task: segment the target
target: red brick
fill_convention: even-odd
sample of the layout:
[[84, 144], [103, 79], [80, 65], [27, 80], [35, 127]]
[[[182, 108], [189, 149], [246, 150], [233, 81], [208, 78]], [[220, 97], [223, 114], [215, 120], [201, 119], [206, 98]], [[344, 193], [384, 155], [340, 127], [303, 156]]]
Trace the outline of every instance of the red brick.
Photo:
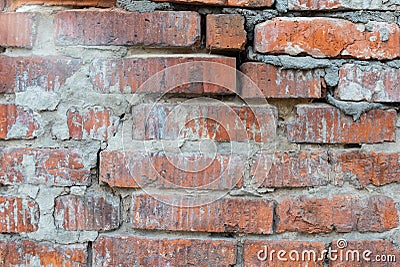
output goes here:
[[[244, 266], [252, 266], [256, 267], [267, 266], [277, 266], [281, 267], [302, 266], [313, 267], [324, 266], [324, 255], [322, 254], [325, 249], [325, 244], [322, 242], [310, 242], [288, 241], [280, 241], [246, 240], [244, 244]], [[278, 259], [278, 252], [280, 257]], [[315, 251], [315, 254], [311, 253]], [[284, 253], [279, 251], [284, 251]]]
[[[233, 232], [263, 234], [272, 234], [273, 213], [274, 202], [264, 199], [223, 198], [215, 199], [211, 197], [197, 197], [191, 198], [175, 195], [143, 195], [133, 195], [132, 199], [131, 214], [131, 223], [134, 228], [151, 230], [150, 229], [185, 231], [212, 232]], [[172, 206], [170, 203], [176, 203]], [[203, 205], [200, 203], [209, 203]]]
[[[399, 266], [396, 263], [400, 257], [399, 251], [392, 242], [385, 240], [364, 240], [346, 241], [346, 243], [342, 243], [342, 240], [334, 240], [332, 243], [332, 250], [338, 250], [336, 254], [337, 258], [332, 257], [330, 260], [329, 266], [336, 267], [343, 266], [350, 267], [367, 266], [380, 267]], [[345, 248], [343, 248], [343, 244], [347, 244]]]
[[233, 266], [236, 261], [236, 241], [208, 239], [209, 240], [197, 239], [189, 239], [182, 237], [178, 239], [166, 238], [153, 238], [128, 235], [119, 235], [109, 236], [101, 235], [93, 244], [93, 266], [161, 266]]
[[69, 131], [69, 135], [72, 139], [77, 140], [91, 139], [102, 140], [107, 140], [114, 135], [117, 129], [119, 122], [119, 118], [112, 115], [110, 110], [98, 107], [92, 108], [81, 111], [77, 109], [72, 108], [67, 111], [67, 122]]
[[33, 232], [38, 229], [39, 213], [39, 208], [36, 202], [29, 198], [7, 197], [0, 196], [0, 233], [10, 233]]
[[115, 4], [116, 0], [62, 0], [13, 0], [10, 6], [11, 10], [15, 10], [15, 9], [24, 5], [44, 5], [48, 6], [50, 5], [65, 6], [94, 7], [111, 7], [115, 6]]
[[32, 139], [38, 135], [38, 131], [40, 127], [40, 124], [36, 118], [32, 110], [28, 109], [12, 104], [0, 104], [0, 140], [3, 139], [7, 140], [10, 139]]
[[10, 240], [0, 241], [0, 263], [4, 266], [55, 266], [82, 267], [87, 266], [87, 256], [86, 245], [61, 245], [45, 242], [37, 242], [29, 240], [14, 241]]
[[90, 181], [90, 169], [84, 166], [82, 159], [82, 155], [73, 149], [44, 149], [22, 148], [9, 148], [0, 150], [0, 163], [1, 167], [0, 174], [0, 184], [5, 185], [12, 185], [25, 184], [66, 186], [77, 185], [88, 185]]
[[[240, 70], [244, 73], [246, 78], [243, 77], [241, 85], [241, 95], [246, 98], [258, 95], [258, 91], [260, 90], [266, 98], [322, 98], [325, 85], [323, 77], [324, 75], [324, 71], [319, 69], [306, 70], [283, 69], [273, 65], [256, 62], [247, 62], [241, 65]], [[254, 87], [250, 80], [254, 82], [257, 87]]]
[[[261, 53], [299, 55], [307, 54], [316, 57], [350, 57], [362, 59], [393, 59], [400, 56], [400, 32], [399, 27], [396, 23], [376, 22], [367, 30], [363, 26], [342, 19], [322, 18], [276, 18], [257, 25], [255, 28], [255, 51]], [[387, 41], [380, 31], [388, 31]]]
[[220, 14], [216, 15], [212, 14], [208, 14], [206, 18], [206, 25], [207, 29], [206, 38], [206, 45], [208, 49], [225, 50], [244, 50], [247, 38], [246, 37], [246, 32], [244, 26], [245, 21], [244, 17], [238, 14]]
[[200, 14], [193, 12], [182, 11], [176, 12], [162, 12], [157, 11], [149, 13], [129, 12], [118, 10], [106, 10], [102, 11], [84, 10], [78, 10], [76, 11], [66, 11], [58, 12], [55, 19], [56, 25], [56, 43], [59, 45], [123, 45], [129, 46], [133, 45], [142, 46], [169, 47], [180, 47], [197, 46], [200, 41]]
[[276, 131], [276, 109], [271, 106], [250, 106], [235, 105], [229, 106], [214, 102], [200, 102], [190, 101], [179, 104], [141, 104], [133, 108], [134, 122], [132, 137], [136, 140], [144, 140], [157, 139], [174, 140], [178, 138], [197, 139], [201, 139], [206, 138], [221, 142], [230, 141], [245, 141], [254, 140], [258, 142], [266, 142], [274, 139]]
[[34, 40], [34, 31], [36, 27], [35, 17], [35, 13], [25, 13], [21, 12], [19, 13], [0, 13], [0, 47], [15, 47], [32, 48]]
[[337, 98], [344, 100], [357, 101], [361, 101], [365, 100], [373, 102], [400, 102], [400, 91], [397, 89], [400, 88], [400, 69], [392, 68], [378, 65], [360, 66], [352, 64], [345, 64], [340, 68], [339, 75], [340, 78], [338, 87], [335, 93]]
[[329, 181], [328, 166], [328, 156], [326, 152], [322, 151], [301, 151], [299, 152], [287, 152], [263, 153], [256, 158], [251, 173], [254, 177], [254, 182], [260, 187], [274, 188], [291, 187], [302, 187], [327, 185]]
[[336, 184], [342, 184], [346, 181], [349, 181], [363, 187], [371, 184], [377, 186], [379, 186], [387, 184], [400, 182], [400, 153], [374, 152], [355, 151], [337, 150], [333, 150], [329, 152], [330, 162], [332, 166], [332, 172], [331, 174]]
[[395, 131], [396, 111], [392, 110], [385, 111], [383, 110], [372, 110], [362, 115], [359, 120], [355, 121], [351, 117], [344, 114], [338, 109], [332, 106], [326, 105], [298, 105], [296, 108], [296, 116], [295, 120], [289, 123], [287, 127], [288, 138], [290, 142], [307, 143], [377, 143], [385, 141], [395, 141]]
[[0, 56], [0, 93], [10, 93], [26, 91], [28, 87], [40, 87], [48, 91], [59, 91], [61, 87], [65, 83], [66, 79], [70, 77], [78, 70], [81, 65], [81, 61], [76, 59], [71, 59], [64, 57], [54, 57], [56, 56], [42, 57], [35, 56], [29, 57], [16, 57]]
[[393, 10], [400, 9], [400, 4], [394, 0], [384, 1], [357, 1], [335, 0], [312, 0], [314, 1], [306, 0], [288, 0], [288, 9], [291, 10], [381, 10], [379, 11], [386, 10]]
[[100, 181], [104, 182], [113, 187], [141, 188], [177, 188], [200, 189], [229, 189], [242, 186], [242, 175], [245, 162], [238, 156], [227, 154], [218, 154], [212, 157], [203, 154], [186, 152], [178, 154], [158, 152], [160, 153], [146, 153], [123, 151], [102, 151], [100, 155]]
[[261, 7], [269, 7], [273, 5], [274, 1], [275, 0], [153, 0], [156, 2], [168, 2], [179, 3], [196, 4], [205, 5], [203, 4], [212, 5], [226, 6], [243, 7], [254, 7], [252, 8]]
[[[232, 90], [236, 90], [236, 59], [232, 57], [214, 56], [205, 55], [197, 56], [184, 55], [184, 56], [142, 57], [137, 57], [121, 59], [100, 59], [94, 60], [90, 67], [90, 77], [93, 85], [99, 90], [104, 93], [118, 92], [131, 93], [182, 93], [201, 94], [205, 93], [232, 94]], [[219, 85], [207, 83], [198, 83], [196, 81], [213, 81]], [[185, 84], [181, 86], [176, 86], [183, 83], [187, 83], [192, 81], [197, 83]], [[151, 78], [150, 82], [145, 82]]]
[[291, 231], [310, 233], [328, 233], [335, 230], [340, 233], [353, 231], [366, 232], [382, 232], [397, 227], [398, 223], [398, 217], [397, 210], [394, 205], [394, 201], [390, 198], [385, 196], [373, 196], [361, 198], [349, 195], [337, 195], [330, 198], [311, 198], [307, 197], [289, 198], [280, 202], [277, 206], [276, 213], [278, 218], [276, 231], [279, 233]]
[[119, 201], [114, 200], [100, 196], [81, 196], [67, 195], [58, 197], [55, 201], [55, 211], [54, 215], [57, 228], [71, 231], [82, 230], [87, 230], [102, 231], [115, 229], [119, 227]]

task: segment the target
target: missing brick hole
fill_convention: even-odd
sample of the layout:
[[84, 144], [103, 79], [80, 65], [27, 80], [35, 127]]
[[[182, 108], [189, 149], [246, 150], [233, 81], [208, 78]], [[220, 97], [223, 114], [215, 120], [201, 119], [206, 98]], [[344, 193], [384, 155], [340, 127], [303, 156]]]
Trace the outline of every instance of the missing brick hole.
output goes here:
[[5, 53], [6, 49], [5, 47], [0, 47], [0, 53]]
[[92, 242], [88, 242], [87, 253], [87, 266], [92, 266], [93, 254], [93, 244]]
[[206, 19], [206, 15], [201, 15], [200, 19], [201, 35], [200, 46], [203, 48], [207, 47], [206, 46], [206, 34], [205, 34], [207, 31]]
[[218, 233], [210, 233], [211, 238], [212, 237], [219, 238], [235, 238], [235, 234], [232, 232], [226, 232], [222, 233], [216, 232]]
[[363, 146], [360, 144], [345, 144], [344, 147], [346, 149], [356, 148], [360, 148]]

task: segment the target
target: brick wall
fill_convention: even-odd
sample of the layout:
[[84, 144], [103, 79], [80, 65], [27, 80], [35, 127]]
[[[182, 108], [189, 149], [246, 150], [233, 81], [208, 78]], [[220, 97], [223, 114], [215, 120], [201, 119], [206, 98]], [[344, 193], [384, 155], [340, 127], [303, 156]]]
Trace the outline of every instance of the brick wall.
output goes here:
[[395, 0], [382, 1], [228, 0], [167, 0], [141, 1], [119, 0], [56, 1], [36, 0], [0, 0], [0, 266], [400, 266], [399, 190], [400, 172], [399, 110], [400, 92], [400, 2]]

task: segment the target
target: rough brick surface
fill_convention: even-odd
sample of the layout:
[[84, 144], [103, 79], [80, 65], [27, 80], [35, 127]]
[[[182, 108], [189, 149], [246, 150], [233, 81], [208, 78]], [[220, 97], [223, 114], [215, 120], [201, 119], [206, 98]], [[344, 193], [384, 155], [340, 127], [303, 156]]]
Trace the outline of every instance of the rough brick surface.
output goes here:
[[3, 240], [5, 241], [0, 241], [0, 263], [4, 266], [59, 266], [82, 267], [87, 266], [87, 256], [86, 245], [58, 245], [46, 242], [37, 242], [29, 240], [13, 241]]
[[58, 197], [55, 202], [55, 225], [59, 228], [71, 231], [80, 230], [93, 230], [100, 231], [116, 229], [119, 225], [119, 201], [100, 196], [80, 196], [68, 195]]
[[0, 13], [0, 47], [17, 47], [30, 48], [33, 46], [34, 38], [34, 29], [36, 28], [35, 15], [34, 13]]
[[109, 109], [104, 109], [99, 107], [97, 108], [92, 108], [80, 111], [79, 109], [72, 108], [67, 111], [67, 121], [69, 132], [70, 137], [76, 140], [90, 139], [103, 140], [107, 140], [114, 135], [117, 129], [119, 122], [119, 118], [113, 115]]
[[[256, 62], [248, 62], [241, 65], [240, 70], [249, 78], [243, 78], [241, 85], [241, 95], [248, 98], [257, 95], [256, 90], [260, 90], [266, 98], [319, 98], [323, 97], [324, 82], [323, 78], [324, 73], [321, 69], [306, 70], [282, 69], [273, 65]], [[254, 87], [250, 80], [254, 82], [257, 87]]]
[[1, 167], [0, 174], [0, 184], [7, 185], [29, 184], [44, 185], [68, 186], [75, 185], [87, 185], [90, 181], [90, 172], [89, 168], [85, 167], [82, 161], [82, 155], [73, 149], [42, 149], [20, 148], [9, 148], [0, 150], [0, 163]]
[[276, 231], [280, 233], [288, 231], [295, 231], [309, 233], [326, 233], [334, 231], [341, 232], [349, 232], [353, 231], [366, 232], [382, 232], [397, 227], [398, 223], [398, 214], [392, 199], [388, 197], [379, 195], [361, 198], [348, 195], [336, 195], [329, 199], [325, 198], [316, 198], [300, 197], [292, 199], [290, 198], [280, 202], [277, 207], [276, 214], [278, 218]]
[[363, 240], [347, 241], [345, 248], [342, 248], [343, 244], [338, 240], [334, 240], [332, 243], [332, 250], [338, 250], [338, 259], [331, 259], [329, 263], [332, 267], [346, 266], [347, 267], [369, 266], [378, 267], [393, 266], [393, 267], [398, 265], [398, 260], [400, 256], [399, 250], [397, 249], [393, 243], [387, 240]]
[[245, 21], [244, 17], [238, 14], [227, 14], [215, 15], [211, 14], [206, 16], [206, 26], [207, 30], [206, 37], [206, 45], [208, 49], [225, 50], [244, 50], [246, 42], [246, 32], [244, 29], [244, 25]]
[[94, 7], [111, 7], [115, 5], [116, 0], [62, 0], [13, 0], [10, 7], [13, 10], [24, 5], [46, 5], [67, 6], [80, 6], [85, 7], [83, 6]]
[[[275, 266], [279, 267], [368, 266], [397, 266], [400, 258], [399, 212], [400, 198], [396, 193], [400, 188], [399, 112], [400, 96], [400, 0], [80, 0], [0, 0], [0, 266], [163, 266]], [[326, 250], [338, 248], [336, 241], [344, 237], [349, 242], [343, 252], [354, 253], [354, 249], [372, 251], [371, 261], [330, 261]], [[374, 256], [396, 255], [397, 261], [381, 263]]]
[[235, 187], [241, 187], [244, 162], [240, 157], [228, 154], [218, 154], [213, 157], [202, 154], [185, 152], [177, 154], [169, 153], [151, 153], [108, 151], [102, 151], [100, 157], [100, 181], [104, 182], [113, 187], [143, 188], [176, 188], [199, 189], [231, 189]]
[[338, 88], [335, 93], [339, 99], [353, 101], [361, 101], [365, 100], [373, 102], [400, 102], [400, 82], [400, 69], [387, 67], [378, 65], [362, 66], [358, 66], [354, 64], [346, 64], [340, 68], [339, 74], [340, 78]]
[[229, 106], [225, 104], [213, 103], [191, 102], [186, 102], [179, 104], [144, 104], [134, 107], [133, 113], [138, 115], [134, 117], [133, 134], [132, 132], [133, 139], [140, 140], [160, 139], [173, 140], [178, 138], [195, 139], [211, 139], [217, 141], [245, 141], [254, 140], [258, 142], [265, 142], [273, 140], [276, 130], [276, 109], [271, 106], [247, 106], [235, 105]]
[[59, 45], [86, 45], [90, 46], [97, 45], [131, 45], [163, 47], [180, 47], [197, 46], [200, 40], [200, 17], [198, 13], [182, 11], [176, 12], [155, 12], [147, 13], [116, 11], [107, 10], [103, 11], [96, 11], [82, 10], [80, 11], [64, 11], [57, 13], [55, 20], [56, 26], [56, 43]]
[[376, 22], [372, 22], [367, 25], [358, 25], [346, 20], [326, 18], [275, 18], [275, 19], [256, 25], [255, 30], [255, 50], [260, 53], [277, 54], [287, 54], [292, 55], [307, 54], [316, 57], [350, 57], [362, 59], [393, 59], [400, 56], [400, 31], [399, 27], [396, 23]]
[[300, 152], [288, 152], [262, 153], [256, 159], [250, 174], [254, 176], [254, 182], [260, 187], [273, 187], [271, 188], [294, 187], [319, 186], [328, 184], [329, 180], [329, 176], [328, 171], [329, 167], [328, 162], [328, 153], [321, 151], [312, 152], [308, 151], [302, 151]]
[[[325, 251], [325, 244], [321, 242], [309, 242], [287, 241], [272, 241], [250, 240], [246, 240], [244, 244], [244, 260], [245, 266], [259, 267], [260, 266], [280, 266], [285, 267], [296, 266], [319, 267], [323, 267], [324, 258], [321, 254], [324, 249]], [[278, 251], [283, 251], [286, 253], [282, 253], [278, 255]], [[313, 255], [311, 251], [317, 252]]]
[[288, 0], [288, 9], [293, 10], [346, 10], [350, 9], [359, 10], [393, 10], [400, 9], [400, 4], [397, 0], [379, 1], [358, 1], [336, 0], [311, 0], [313, 1], [307, 0]]
[[216, 5], [224, 6], [243, 7], [250, 7], [254, 8], [259, 7], [271, 7], [274, 2], [274, 0], [155, 0], [153, 1], [160, 2], [167, 2], [165, 1], [171, 2], [182, 3], [195, 4]]
[[294, 121], [289, 123], [287, 127], [288, 138], [290, 142], [307, 143], [376, 143], [386, 141], [395, 141], [395, 130], [396, 112], [393, 110], [372, 110], [362, 115], [359, 120], [355, 121], [351, 117], [344, 114], [338, 109], [334, 107], [326, 105], [298, 105], [296, 108], [296, 117]]
[[39, 213], [39, 208], [36, 202], [29, 198], [7, 197], [0, 196], [0, 233], [10, 233], [33, 232], [38, 229]]
[[33, 87], [39, 87], [47, 91], [59, 91], [64, 84], [67, 78], [71, 77], [78, 69], [81, 65], [81, 61], [77, 59], [71, 59], [64, 57], [57, 57], [53, 56], [49, 57], [41, 57], [37, 56], [29, 57], [18, 57], [0, 56], [0, 92], [5, 93], [22, 92]]
[[0, 140], [15, 139], [31, 139], [37, 136], [40, 124], [32, 110], [28, 109], [12, 104], [0, 104]]
[[329, 152], [332, 168], [332, 175], [335, 182], [342, 185], [344, 181], [349, 181], [357, 185], [364, 187], [371, 184], [377, 186], [379, 186], [387, 184], [400, 182], [400, 153], [391, 152], [393, 153], [385, 152], [374, 152], [352, 151], [341, 150], [335, 151], [333, 150]]
[[[198, 206], [206, 199], [192, 198], [188, 198], [171, 194], [167, 196], [158, 195], [154, 198], [148, 195], [132, 195], [131, 222], [134, 228], [145, 229], [156, 229], [182, 231], [217, 232], [234, 232], [245, 233], [268, 234], [272, 233], [273, 214], [274, 202], [264, 199], [223, 198], [217, 199], [209, 198], [209, 204]], [[177, 206], [168, 204], [169, 203], [177, 203]]]
[[220, 240], [209, 240], [181, 238], [177, 239], [165, 238], [148, 238], [136, 236], [125, 235], [109, 236], [101, 235], [93, 244], [94, 255], [93, 256], [93, 266], [160, 266], [188, 266], [192, 265], [197, 266], [233, 266], [236, 261], [236, 241]]
[[[119, 92], [128, 93], [189, 93], [193, 94], [212, 93], [228, 93], [232, 94], [236, 87], [235, 81], [236, 77], [236, 59], [231, 57], [215, 56], [204, 56], [176, 55], [178, 56], [138, 57], [119, 59], [99, 59], [94, 61], [90, 67], [90, 77], [93, 85], [102, 92], [107, 93]], [[200, 65], [196, 68], [192, 69], [181, 65], [182, 69], [176, 66], [192, 62], [201, 62], [218, 63], [212, 65], [211, 71], [206, 66]], [[193, 81], [206, 81], [211, 80], [212, 75], [219, 74], [218, 83], [220, 86], [208, 83], [194, 83], [181, 85], [177, 79], [177, 75], [181, 81], [186, 83]], [[165, 71], [170, 68], [171, 72]]]

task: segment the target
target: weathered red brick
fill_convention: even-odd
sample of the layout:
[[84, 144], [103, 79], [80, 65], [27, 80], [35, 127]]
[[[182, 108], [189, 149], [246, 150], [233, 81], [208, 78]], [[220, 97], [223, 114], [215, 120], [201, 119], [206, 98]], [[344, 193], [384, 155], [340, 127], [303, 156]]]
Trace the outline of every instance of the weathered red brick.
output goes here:
[[27, 240], [16, 241], [8, 240], [0, 241], [0, 262], [2, 266], [58, 266], [81, 267], [87, 266], [87, 245], [60, 245], [52, 243]]
[[[241, 96], [248, 98], [259, 95], [259, 90], [267, 98], [322, 98], [325, 85], [323, 77], [324, 75], [324, 71], [320, 69], [306, 70], [282, 69], [273, 65], [256, 62], [248, 62], [241, 65], [240, 69], [246, 76], [242, 78], [241, 85]], [[257, 87], [252, 84], [250, 80], [254, 82]]]
[[38, 229], [39, 213], [39, 208], [36, 202], [29, 198], [7, 197], [0, 196], [0, 233], [10, 233], [33, 232]]
[[34, 40], [34, 32], [36, 27], [35, 14], [33, 13], [25, 13], [21, 12], [19, 13], [0, 13], [0, 47], [15, 47], [32, 48]]
[[99, 107], [87, 109], [81, 111], [77, 109], [72, 108], [67, 111], [67, 122], [69, 131], [69, 135], [72, 139], [79, 140], [87, 139], [106, 140], [114, 135], [117, 129], [119, 122], [119, 118], [112, 115], [110, 110]]
[[55, 201], [55, 211], [54, 215], [57, 228], [71, 231], [82, 230], [89, 230], [100, 231], [116, 229], [119, 225], [119, 199], [113, 199], [100, 196], [83, 196], [67, 195], [58, 197]]
[[56, 28], [56, 43], [63, 46], [70, 45], [124, 45], [128, 46], [135, 45], [142, 46], [169, 47], [179, 47], [198, 46], [200, 39], [200, 14], [193, 12], [181, 11], [175, 12], [155, 11], [150, 13], [128, 12], [117, 10], [106, 10], [102, 11], [84, 10], [58, 12], [55, 18]]
[[[205, 93], [232, 94], [236, 89], [236, 59], [232, 57], [214, 56], [204, 55], [198, 56], [183, 55], [179, 56], [149, 57], [137, 57], [121, 59], [100, 59], [94, 60], [90, 67], [90, 77], [93, 85], [103, 93], [119, 92], [130, 93], [182, 93], [201, 94]], [[207, 81], [213, 81], [219, 85], [207, 83]], [[194, 81], [190, 84], [180, 84], [185, 83]], [[207, 62], [205, 65], [199, 62]]]
[[386, 196], [379, 195], [361, 198], [349, 195], [337, 195], [330, 198], [311, 198], [307, 197], [289, 198], [280, 202], [277, 206], [276, 210], [277, 220], [277, 226], [276, 231], [280, 233], [288, 231], [293, 231], [309, 233], [327, 233], [335, 230], [338, 232], [349, 232], [353, 231], [366, 232], [382, 232], [397, 227], [398, 223], [398, 215], [392, 199]]
[[335, 0], [311, 0], [313, 1], [307, 0], [288, 0], [288, 9], [291, 10], [393, 10], [400, 9], [400, 4], [395, 0], [381, 1], [357, 1]]
[[137, 265], [142, 266], [194, 266], [233, 266], [236, 262], [236, 241], [231, 240], [201, 239], [187, 239], [182, 237], [178, 239], [166, 238], [153, 238], [128, 235], [116, 235], [112, 236], [100, 235], [98, 239], [93, 243], [93, 266], [133, 266]]
[[393, 59], [400, 56], [400, 31], [399, 26], [395, 23], [377, 22], [371, 23], [367, 26], [353, 23], [342, 19], [322, 18], [276, 18], [257, 25], [255, 28], [255, 51], [261, 53], [298, 55], [307, 54], [317, 57], [350, 57], [362, 59]]
[[11, 10], [14, 10], [19, 7], [26, 5], [45, 5], [49, 6], [50, 5], [65, 6], [94, 7], [111, 7], [115, 6], [115, 4], [116, 0], [15, 0], [11, 1], [10, 6]]
[[375, 152], [357, 151], [335, 150], [329, 152], [330, 161], [332, 168], [331, 175], [336, 184], [343, 184], [343, 182], [348, 181], [362, 187], [372, 184], [376, 186], [379, 186], [387, 184], [400, 182], [400, 154], [395, 152]]
[[279, 241], [245, 240], [244, 245], [244, 266], [252, 266], [256, 267], [267, 266], [277, 266], [281, 267], [302, 266], [313, 267], [324, 266], [324, 260], [326, 255], [321, 255], [325, 249], [325, 244], [322, 242], [311, 242], [289, 241]]
[[76, 185], [88, 185], [90, 181], [90, 169], [84, 166], [82, 159], [82, 155], [73, 149], [44, 149], [22, 148], [9, 148], [0, 150], [0, 184], [5, 185], [12, 185], [25, 184], [67, 186]]
[[[132, 227], [140, 229], [151, 229], [206, 232], [236, 232], [243, 233], [272, 234], [272, 230], [274, 204], [271, 200], [261, 199], [226, 198], [213, 199], [212, 197], [195, 197], [193, 198], [176, 195], [141, 195], [132, 195], [131, 218]], [[176, 203], [174, 206], [168, 203]]]
[[322, 104], [320, 105], [300, 105], [296, 106], [296, 116], [295, 120], [287, 125], [287, 130], [289, 142], [308, 143], [376, 143], [386, 141], [395, 141], [395, 134], [396, 110], [372, 110], [361, 115], [360, 120], [354, 121], [351, 117], [344, 114], [338, 109], [332, 106]]
[[218, 103], [189, 101], [179, 104], [142, 104], [134, 107], [133, 112], [134, 116], [132, 137], [136, 140], [163, 139], [170, 140], [174, 140], [178, 138], [197, 139], [206, 138], [222, 142], [227, 141], [245, 141], [254, 140], [258, 142], [266, 142], [274, 139], [276, 132], [276, 108], [271, 106], [249, 106], [235, 105], [229, 106]]
[[275, 0], [153, 0], [156, 2], [172, 2], [179, 3], [196, 4], [205, 5], [203, 4], [212, 5], [228, 6], [243, 7], [254, 7], [252, 8], [261, 7], [269, 7], [273, 5], [274, 1]]
[[121, 151], [102, 151], [100, 155], [100, 181], [104, 182], [113, 187], [144, 188], [177, 188], [200, 189], [229, 189], [242, 186], [242, 175], [245, 161], [238, 156], [227, 154], [218, 154], [212, 157], [203, 154], [186, 152], [177, 154], [160, 152], [158, 153], [153, 153]]
[[38, 135], [38, 131], [40, 127], [40, 124], [32, 110], [28, 109], [12, 104], [0, 104], [0, 139], [6, 139], [4, 140], [13, 139], [32, 139]]
[[327, 185], [329, 181], [329, 176], [328, 171], [329, 167], [328, 162], [328, 154], [323, 151], [302, 151], [298, 152], [287, 152], [261, 153], [256, 159], [251, 171], [251, 175], [254, 176], [254, 182], [260, 187], [270, 187], [274, 188], [289, 187], [297, 187], [316, 186]]
[[377, 65], [362, 66], [353, 64], [345, 64], [340, 69], [339, 74], [340, 78], [338, 87], [335, 93], [336, 97], [343, 100], [358, 101], [366, 100], [373, 102], [400, 102], [400, 91], [397, 89], [400, 88], [400, 69], [393, 68]]
[[208, 49], [225, 50], [244, 50], [247, 39], [246, 34], [244, 27], [245, 20], [244, 17], [238, 14], [209, 14], [206, 18], [206, 26], [207, 30], [206, 35], [206, 45]]
[[343, 266], [350, 267], [367, 266], [380, 267], [397, 266], [400, 255], [399, 251], [392, 242], [385, 240], [361, 240], [347, 241], [344, 244], [343, 240], [334, 240], [332, 243], [332, 250], [336, 250], [339, 251], [330, 258], [329, 266], [336, 267]]
[[26, 91], [28, 87], [40, 87], [48, 91], [58, 91], [65, 82], [67, 78], [71, 77], [79, 68], [81, 65], [81, 60], [53, 56], [45, 57], [34, 56], [26, 57], [10, 57], [2, 55], [0, 57], [0, 93], [10, 93]]

